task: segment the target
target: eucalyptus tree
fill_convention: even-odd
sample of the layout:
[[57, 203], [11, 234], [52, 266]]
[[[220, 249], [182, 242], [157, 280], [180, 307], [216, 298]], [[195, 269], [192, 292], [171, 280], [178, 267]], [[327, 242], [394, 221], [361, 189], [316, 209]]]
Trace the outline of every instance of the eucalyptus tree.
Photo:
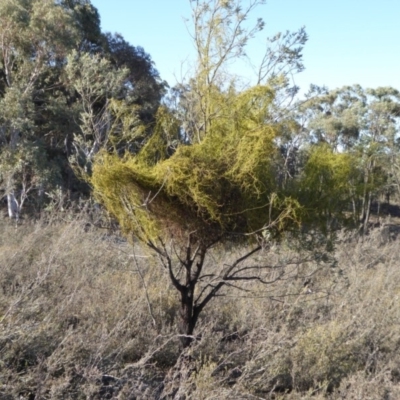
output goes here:
[[94, 155], [107, 143], [111, 129], [112, 120], [112, 116], [108, 108], [109, 102], [112, 98], [123, 97], [125, 89], [124, 84], [129, 70], [124, 69], [118, 70], [112, 66], [111, 62], [104, 58], [98, 54], [92, 55], [88, 53], [79, 53], [74, 51], [68, 56], [65, 71], [71, 86], [74, 91], [79, 98], [76, 106], [79, 114], [79, 129], [74, 134], [74, 138], [72, 144], [75, 150], [71, 158], [72, 162], [86, 170], [90, 167]]
[[[112, 99], [122, 101], [121, 108], [125, 110], [130, 106], [135, 116], [148, 123], [152, 121], [160, 103], [165, 84], [161, 80], [149, 55], [142, 49], [133, 47], [119, 35], [101, 33], [99, 13], [89, 0], [5, 0], [0, 2], [0, 182], [2, 195], [7, 197], [9, 216], [17, 219], [27, 197], [41, 201], [45, 192], [51, 196], [51, 191], [58, 187], [65, 189], [80, 189], [67, 159], [73, 159], [88, 164], [92, 156], [110, 135], [107, 130], [115, 121], [114, 114], [119, 115], [115, 101], [111, 110], [107, 109]], [[124, 129], [114, 129], [115, 136]]]
[[322, 87], [312, 86], [306, 96], [306, 100], [301, 103], [299, 109], [302, 116], [306, 121], [306, 126], [310, 136], [310, 140], [315, 143], [325, 142], [335, 151], [345, 151], [351, 149], [357, 142], [363, 129], [363, 117], [367, 109], [367, 97], [362, 87], [358, 85], [348, 86], [329, 91], [327, 88]]
[[378, 196], [382, 194], [389, 196], [394, 186], [399, 191], [399, 141], [400, 115], [400, 94], [398, 90], [391, 87], [380, 87], [375, 89], [367, 89], [366, 94], [368, 98], [368, 109], [365, 115], [365, 128], [360, 145], [365, 160], [364, 165], [364, 181], [368, 183], [367, 187], [372, 187], [366, 194], [367, 199], [362, 201], [368, 205], [364, 207], [364, 230], [369, 219], [370, 206], [373, 196]]
[[54, 0], [69, 12], [72, 13], [72, 17], [79, 33], [79, 40], [76, 50], [92, 53], [99, 52], [104, 46], [104, 38], [101, 29], [100, 15], [96, 7], [92, 5], [90, 0]]
[[23, 203], [26, 199], [29, 191], [40, 188], [44, 182], [44, 173], [50, 166], [46, 166], [42, 143], [38, 140], [36, 123], [38, 98], [40, 100], [42, 88], [38, 85], [52, 70], [57, 68], [66, 55], [76, 44], [78, 37], [74, 22], [70, 14], [51, 0], [5, 0], [0, 3], [0, 86], [0, 127], [1, 177], [3, 189], [7, 197], [9, 217], [17, 218]]
[[139, 118], [146, 124], [150, 124], [154, 122], [157, 110], [166, 91], [167, 83], [162, 80], [149, 54], [145, 52], [143, 48], [139, 46], [134, 46], [129, 43], [119, 34], [114, 34], [106, 33], [104, 36], [104, 47], [103, 54], [112, 64], [116, 69], [126, 69], [127, 73], [124, 81], [125, 91], [124, 102], [135, 107], [138, 113]]
[[310, 144], [326, 144], [335, 152], [349, 154], [353, 159], [354, 168], [357, 173], [353, 174], [351, 193], [351, 199], [354, 217], [360, 220], [362, 232], [367, 229], [372, 201], [380, 193], [388, 189], [391, 177], [396, 180], [395, 167], [396, 169], [397, 140], [399, 121], [399, 92], [392, 88], [365, 89], [358, 85], [353, 85], [329, 91], [325, 88], [313, 87], [308, 95], [308, 99], [301, 104], [300, 111], [305, 121], [304, 125], [309, 134]]

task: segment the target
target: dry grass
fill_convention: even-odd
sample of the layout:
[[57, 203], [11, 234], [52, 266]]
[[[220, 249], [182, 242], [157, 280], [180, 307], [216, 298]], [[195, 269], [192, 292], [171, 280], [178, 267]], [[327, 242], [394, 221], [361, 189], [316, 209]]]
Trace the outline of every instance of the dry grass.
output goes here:
[[[287, 279], [268, 286], [248, 284], [245, 291], [230, 290], [213, 302], [205, 311], [197, 329], [198, 339], [192, 348], [181, 354], [175, 328], [178, 299], [156, 257], [138, 245], [132, 247], [106, 231], [92, 228], [82, 216], [65, 221], [26, 223], [16, 229], [4, 220], [0, 221], [0, 399], [219, 399], [400, 399], [400, 309], [398, 305], [400, 293], [400, 262], [399, 243], [376, 231], [364, 240], [345, 239], [337, 245], [334, 263], [310, 261], [287, 267], [287, 261], [300, 256], [294, 250], [284, 246], [258, 256], [285, 268]], [[213, 268], [236, 258], [240, 249], [216, 249], [207, 268]]]

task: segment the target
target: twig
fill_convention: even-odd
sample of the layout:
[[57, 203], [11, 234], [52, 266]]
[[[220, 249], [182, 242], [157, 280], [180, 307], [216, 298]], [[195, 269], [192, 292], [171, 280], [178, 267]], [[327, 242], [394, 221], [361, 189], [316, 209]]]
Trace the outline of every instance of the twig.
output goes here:
[[156, 320], [153, 313], [152, 307], [150, 302], [150, 298], [149, 298], [147, 286], [144, 278], [139, 266], [136, 256], [135, 252], [133, 252], [133, 256], [135, 265], [138, 273], [142, 281], [145, 293], [147, 305], [149, 310], [150, 316], [151, 316], [154, 328], [158, 327], [157, 326]]

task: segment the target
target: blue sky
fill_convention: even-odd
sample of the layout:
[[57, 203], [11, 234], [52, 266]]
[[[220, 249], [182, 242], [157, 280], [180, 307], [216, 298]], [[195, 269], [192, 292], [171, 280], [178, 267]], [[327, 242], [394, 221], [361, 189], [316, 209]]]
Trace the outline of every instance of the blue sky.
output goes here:
[[[261, 56], [265, 47], [265, 38], [281, 31], [296, 30], [302, 26], [306, 27], [309, 38], [304, 51], [304, 62], [307, 70], [295, 77], [296, 83], [306, 92], [310, 84], [326, 85], [331, 89], [345, 85], [360, 84], [365, 87], [392, 86], [400, 90], [400, 0], [268, 0], [266, 5], [261, 6], [253, 12], [252, 18], [262, 17], [266, 24], [265, 29], [254, 39], [249, 48], [248, 54], [255, 63]], [[103, 31], [118, 32], [134, 46], [142, 46], [151, 56], [162, 78], [172, 85], [188, 72], [189, 65], [188, 61], [193, 60], [195, 55], [193, 46], [183, 19], [190, 19], [190, 11], [189, 0], [92, 0], [92, 4], [99, 10]], [[250, 80], [253, 76], [250, 66], [239, 64], [236, 71]]]

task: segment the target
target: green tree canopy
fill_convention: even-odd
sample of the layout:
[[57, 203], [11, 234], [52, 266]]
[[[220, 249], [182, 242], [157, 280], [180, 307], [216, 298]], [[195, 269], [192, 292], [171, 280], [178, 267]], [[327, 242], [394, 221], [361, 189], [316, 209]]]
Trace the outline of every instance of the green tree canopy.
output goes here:
[[6, 0], [0, 3], [0, 34], [2, 38], [0, 45], [0, 160], [2, 165], [1, 178], [8, 201], [9, 216], [16, 218], [29, 191], [36, 188], [40, 191], [44, 182], [43, 171], [51, 168], [50, 163], [45, 167], [46, 156], [41, 141], [37, 121], [40, 117], [42, 88], [40, 84], [46, 81], [59, 66], [62, 61], [77, 42], [78, 36], [71, 15], [52, 0]]
[[[208, 134], [201, 142], [188, 146], [182, 144], [170, 158], [160, 158], [164, 150], [157, 131], [136, 157], [128, 156], [122, 159], [114, 155], [100, 154], [95, 165], [91, 182], [95, 190], [95, 194], [118, 219], [125, 232], [136, 235], [146, 242], [167, 236], [173, 231], [184, 235], [194, 230], [199, 230], [198, 241], [231, 238], [236, 235], [246, 236], [249, 232], [261, 232], [264, 228], [278, 234], [292, 224], [298, 223], [300, 208], [296, 200], [279, 197], [271, 163], [277, 148], [273, 142], [280, 131], [280, 124], [265, 124], [274, 95], [269, 87], [257, 86], [241, 93], [219, 93], [212, 104], [225, 116], [214, 120]], [[160, 119], [166, 117], [160, 110]]]
[[[163, 107], [158, 110], [154, 130], [137, 155], [101, 152], [95, 159], [93, 173], [88, 179], [93, 187], [95, 196], [118, 221], [127, 236], [138, 238], [158, 254], [181, 298], [180, 327], [184, 346], [189, 345], [199, 314], [218, 292], [233, 281], [258, 280], [265, 282], [256, 271], [257, 267], [240, 269], [241, 262], [261, 250], [263, 245], [298, 227], [303, 219], [303, 208], [297, 199], [288, 192], [282, 191], [275, 173], [275, 162], [279, 153], [278, 138], [291, 122], [283, 117], [284, 113], [277, 114], [276, 93], [280, 82], [285, 85], [285, 77], [274, 76], [273, 85], [258, 84], [245, 90], [238, 90], [227, 69], [228, 62], [244, 55], [245, 44], [264, 26], [260, 19], [253, 28], [245, 29], [243, 24], [249, 14], [263, 0], [251, 0], [244, 6], [240, 0], [192, 1], [193, 39], [198, 53], [194, 76], [177, 89], [177, 107], [170, 109]], [[255, 247], [229, 267], [202, 274], [206, 256], [213, 244], [235, 242], [256, 243]], [[196, 292], [197, 286], [201, 281], [201, 288]]]
[[[28, 194], [35, 193], [36, 205], [41, 204], [45, 193], [50, 193], [58, 187], [71, 190], [82, 190], [69, 166], [69, 158], [80, 159], [84, 164], [101, 147], [109, 136], [111, 127], [116, 127], [113, 131], [114, 138], [124, 130], [115, 126], [118, 119], [108, 107], [112, 99], [122, 102], [122, 109], [130, 106], [140, 118], [148, 123], [152, 121], [160, 103], [164, 87], [150, 57], [143, 49], [133, 47], [119, 35], [102, 34], [100, 26], [100, 17], [97, 10], [89, 0], [5, 0], [0, 2], [0, 123], [0, 188], [2, 195], [7, 196], [10, 216], [17, 217]], [[121, 147], [125, 139], [119, 141]]]

